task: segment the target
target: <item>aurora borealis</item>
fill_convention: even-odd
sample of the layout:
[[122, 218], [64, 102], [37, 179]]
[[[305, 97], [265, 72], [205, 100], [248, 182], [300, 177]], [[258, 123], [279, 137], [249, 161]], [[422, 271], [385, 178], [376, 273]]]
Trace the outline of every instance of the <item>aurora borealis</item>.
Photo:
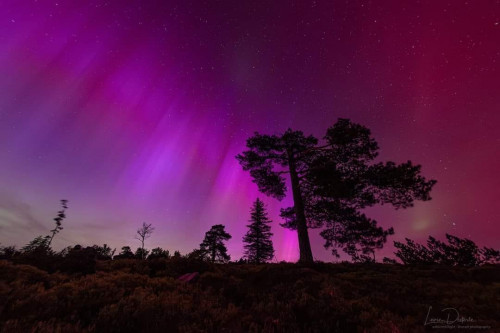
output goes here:
[[[233, 238], [227, 243], [232, 259], [239, 259], [251, 203], [259, 196], [267, 205], [272, 222], [277, 260], [295, 260], [298, 256], [296, 233], [280, 228], [279, 208], [289, 204], [262, 196], [235, 159], [254, 130], [270, 135], [291, 128], [321, 137], [338, 117], [349, 118], [370, 128], [381, 149], [380, 160], [411, 161], [422, 165], [423, 175], [437, 180], [430, 202], [417, 202], [415, 207], [400, 212], [384, 206], [366, 212], [383, 226], [394, 226], [395, 233], [381, 253], [390, 255], [393, 241], [409, 237], [420, 241], [431, 235], [442, 238], [446, 232], [470, 238], [480, 245], [499, 247], [500, 237], [498, 201], [500, 197], [500, 3], [496, 1], [422, 1], [411, 4], [399, 1], [271, 1], [42, 1], [3, 1], [0, 19], [0, 244], [20, 246], [50, 229], [61, 198], [69, 200], [68, 216], [54, 246], [106, 244], [119, 248], [124, 245], [139, 246], [133, 234], [144, 220], [157, 228], [146, 246], [187, 252], [197, 247], [212, 224], [224, 224]], [[332, 260], [316, 231], [311, 231], [314, 257], [324, 260]]]

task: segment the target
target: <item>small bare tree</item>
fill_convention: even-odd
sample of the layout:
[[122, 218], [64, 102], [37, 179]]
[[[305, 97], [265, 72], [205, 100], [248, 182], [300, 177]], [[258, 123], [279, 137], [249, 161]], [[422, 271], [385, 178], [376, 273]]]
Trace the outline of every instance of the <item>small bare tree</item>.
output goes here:
[[147, 224], [143, 221], [142, 227], [137, 230], [137, 235], [134, 237], [137, 239], [141, 242], [142, 255], [142, 259], [146, 259], [143, 257], [145, 257], [144, 244], [146, 239], [149, 238], [154, 230], [154, 227], [152, 227], [152, 224]]

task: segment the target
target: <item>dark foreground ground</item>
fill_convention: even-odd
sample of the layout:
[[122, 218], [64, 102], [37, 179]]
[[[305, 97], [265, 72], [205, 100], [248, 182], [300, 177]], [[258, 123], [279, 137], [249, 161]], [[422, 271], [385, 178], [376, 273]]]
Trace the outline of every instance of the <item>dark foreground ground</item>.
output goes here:
[[[308, 267], [292, 264], [239, 265], [235, 264], [214, 265], [186, 260], [160, 260], [151, 262], [136, 260], [98, 261], [95, 274], [47, 272], [28, 265], [23, 265], [0, 260], [0, 331], [5, 332], [429, 332], [465, 332], [500, 332], [500, 266], [487, 266], [476, 268], [420, 267], [374, 264], [317, 264]], [[186, 272], [201, 272], [201, 276], [194, 282], [180, 282], [175, 279]]]

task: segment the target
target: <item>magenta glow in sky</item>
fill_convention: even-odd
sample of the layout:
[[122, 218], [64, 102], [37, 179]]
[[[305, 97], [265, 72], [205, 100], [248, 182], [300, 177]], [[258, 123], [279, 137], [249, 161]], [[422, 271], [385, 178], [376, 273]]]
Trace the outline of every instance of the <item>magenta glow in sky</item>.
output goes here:
[[[251, 204], [258, 195], [266, 202], [272, 219], [277, 260], [296, 260], [298, 253], [295, 233], [279, 227], [279, 208], [288, 205], [262, 195], [234, 158], [254, 131], [277, 134], [289, 127], [322, 137], [339, 116], [368, 126], [381, 146], [381, 160], [412, 161], [423, 165], [423, 175], [439, 180], [432, 193], [433, 200], [400, 212], [386, 207], [370, 209], [367, 213], [384, 226], [393, 226], [396, 232], [382, 253], [390, 254], [392, 241], [409, 237], [420, 241], [430, 235], [442, 238], [445, 232], [471, 238], [481, 245], [499, 247], [500, 149], [500, 4], [495, 1], [462, 2], [424, 1], [419, 3], [351, 1], [250, 2], [220, 1], [39, 1], [4, 1], [0, 13], [0, 243], [21, 245], [51, 229], [59, 199], [69, 199], [68, 217], [55, 242], [57, 248], [77, 243], [139, 246], [133, 234], [144, 220], [157, 228], [148, 244], [186, 253], [198, 246], [210, 225], [223, 223], [234, 238], [228, 243], [232, 258], [239, 258]], [[311, 231], [315, 258], [331, 260], [316, 231]]]

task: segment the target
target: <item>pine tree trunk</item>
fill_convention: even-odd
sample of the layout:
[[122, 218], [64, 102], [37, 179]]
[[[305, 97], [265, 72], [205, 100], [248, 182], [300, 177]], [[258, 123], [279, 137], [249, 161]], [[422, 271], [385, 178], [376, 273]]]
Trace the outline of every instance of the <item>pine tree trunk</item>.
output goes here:
[[297, 224], [297, 228], [300, 256], [299, 262], [304, 263], [312, 263], [313, 259], [312, 252], [309, 239], [302, 195], [300, 191], [299, 178], [296, 170], [296, 166], [293, 157], [289, 157], [289, 161], [290, 175], [293, 195], [295, 215]]

